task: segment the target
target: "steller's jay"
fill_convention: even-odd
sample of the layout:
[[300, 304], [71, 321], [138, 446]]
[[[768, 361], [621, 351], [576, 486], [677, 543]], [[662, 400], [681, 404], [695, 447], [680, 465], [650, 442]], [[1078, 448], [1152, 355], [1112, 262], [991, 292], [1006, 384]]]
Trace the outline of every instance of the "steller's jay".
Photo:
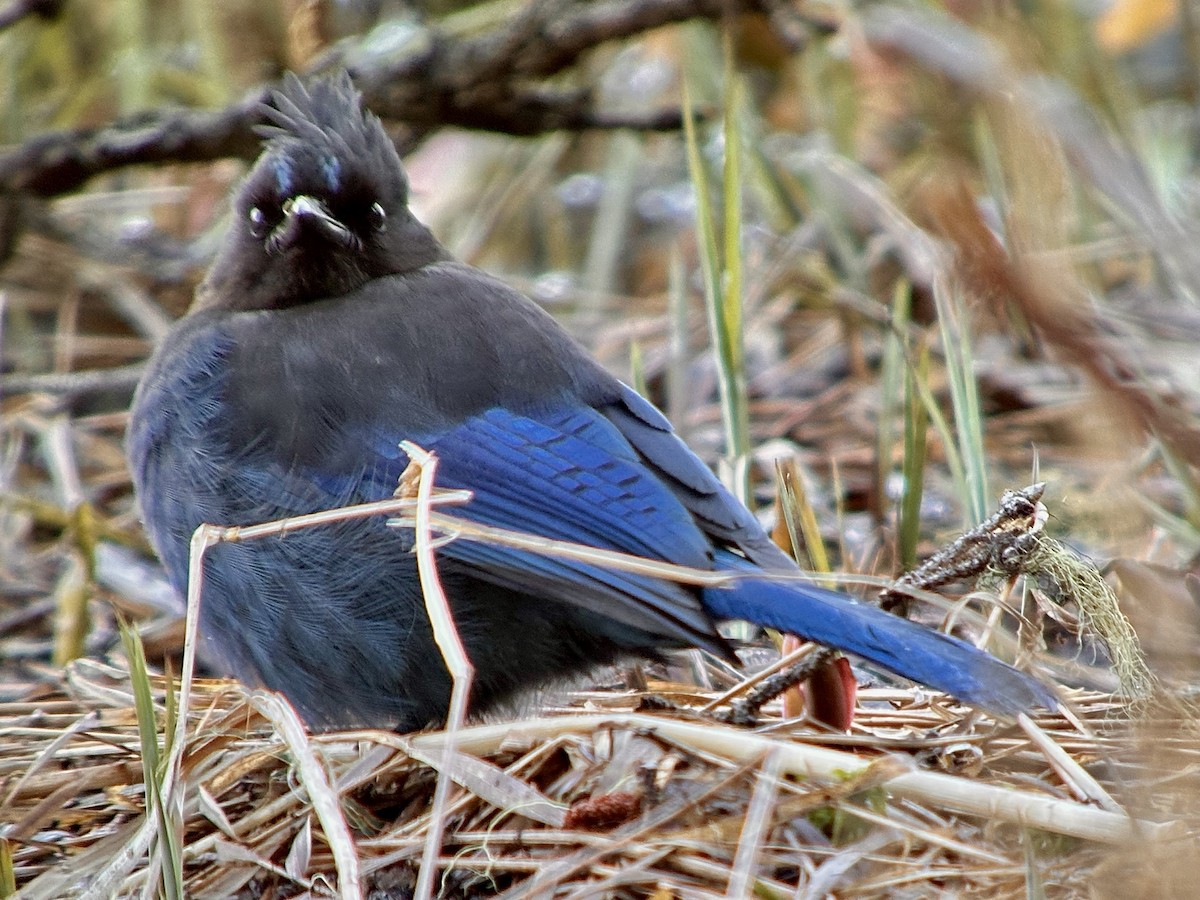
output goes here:
[[[191, 308], [155, 353], [135, 396], [128, 438], [129, 459], [147, 528], [176, 589], [185, 589], [190, 535], [199, 524], [242, 525], [391, 497], [408, 460], [397, 444], [406, 439], [437, 454], [440, 487], [470, 489], [475, 497], [454, 512], [478, 522], [700, 568], [742, 573], [729, 587], [703, 589], [514, 549], [458, 540], [438, 549], [439, 574], [476, 673], [471, 709], [487, 711], [523, 690], [624, 657], [691, 645], [733, 658], [714, 621], [739, 618], [853, 652], [886, 668], [1003, 715], [1057, 703], [1041, 682], [958, 640], [788, 576], [796, 568], [647, 400], [609, 374], [534, 303], [482, 271], [454, 260], [407, 208], [407, 180], [396, 152], [377, 117], [365, 111], [347, 75], [304, 86], [293, 76], [275, 97], [264, 151], [237, 193], [232, 226]], [[378, 516], [209, 550], [200, 628], [209, 654], [242, 680], [283, 692], [313, 727], [376, 725], [411, 730], [445, 717], [451, 684], [425, 614], [410, 531], [398, 530]]]

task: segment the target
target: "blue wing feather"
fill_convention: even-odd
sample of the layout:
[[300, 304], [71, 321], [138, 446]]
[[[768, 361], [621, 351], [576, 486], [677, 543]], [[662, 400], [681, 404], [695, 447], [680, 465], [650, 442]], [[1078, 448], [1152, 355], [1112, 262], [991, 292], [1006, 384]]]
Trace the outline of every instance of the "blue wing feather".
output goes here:
[[[474, 497], [455, 513], [479, 523], [705, 569], [712, 568], [709, 542], [674, 494], [648, 470], [616, 428], [597, 411], [586, 406], [544, 410], [535, 417], [495, 408], [443, 434], [415, 441], [439, 455], [438, 485], [472, 490]], [[457, 540], [440, 549], [442, 555], [468, 565], [475, 576], [505, 587], [572, 601], [630, 625], [727, 654], [695, 592], [672, 582], [490, 544]]]
[[617, 399], [601, 407], [603, 414], [611, 421], [655, 475], [669, 485], [698, 527], [718, 543], [737, 547], [752, 561], [768, 569], [788, 571], [794, 569], [794, 564], [769, 538], [750, 511], [730, 493], [708, 467], [675, 433], [666, 418], [648, 401], [623, 383]]
[[508, 527], [530, 527], [543, 535], [695, 566], [710, 567], [709, 543], [675, 495], [647, 470], [621, 435], [605, 418], [589, 407], [544, 412], [536, 419], [503, 410], [492, 410], [429, 442], [440, 458], [439, 481], [443, 486], [468, 488], [477, 491], [469, 517]]

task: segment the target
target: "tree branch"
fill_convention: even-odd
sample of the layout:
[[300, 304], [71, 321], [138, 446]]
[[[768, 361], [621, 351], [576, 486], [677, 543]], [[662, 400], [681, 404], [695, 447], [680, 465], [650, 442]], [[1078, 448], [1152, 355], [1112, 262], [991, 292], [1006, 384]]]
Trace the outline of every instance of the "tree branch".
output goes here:
[[[730, 11], [759, 10], [759, 0], [613, 0], [594, 2], [532, 0], [525, 10], [506, 25], [485, 34], [464, 37], [448, 35], [434, 27], [414, 37], [389, 58], [370, 55], [362, 43], [325, 56], [319, 69], [347, 67], [363, 92], [367, 105], [382, 117], [420, 128], [453, 125], [523, 135], [562, 129], [612, 128], [673, 129], [680, 124], [679, 110], [658, 111], [644, 116], [613, 115], [597, 109], [590, 90], [550, 89], [539, 81], [563, 71], [596, 46], [654, 28], [691, 19], [714, 19]], [[129, 165], [204, 161], [233, 156], [251, 159], [258, 151], [260, 141], [251, 129], [262, 120], [259, 109], [274, 85], [261, 85], [222, 111], [159, 110], [101, 128], [59, 132], [40, 136], [0, 157], [0, 190], [52, 197], [73, 191], [94, 176]]]

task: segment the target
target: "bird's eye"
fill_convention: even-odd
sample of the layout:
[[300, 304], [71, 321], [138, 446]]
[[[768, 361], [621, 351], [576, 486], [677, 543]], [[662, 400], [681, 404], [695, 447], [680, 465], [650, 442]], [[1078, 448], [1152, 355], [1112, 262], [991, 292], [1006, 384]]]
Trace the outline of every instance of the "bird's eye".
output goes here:
[[381, 232], [386, 229], [386, 212], [380, 203], [376, 202], [371, 207], [369, 213], [369, 219], [371, 224], [374, 229]]
[[265, 212], [259, 207], [255, 206], [249, 210], [248, 216], [250, 227], [250, 231], [253, 236], [259, 238], [265, 237], [270, 229]]

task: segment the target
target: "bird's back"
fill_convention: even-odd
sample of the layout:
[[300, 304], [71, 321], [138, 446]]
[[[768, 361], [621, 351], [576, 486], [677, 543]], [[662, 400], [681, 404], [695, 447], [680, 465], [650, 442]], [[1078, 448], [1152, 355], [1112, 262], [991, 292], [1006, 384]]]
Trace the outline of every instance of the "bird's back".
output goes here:
[[[532, 303], [479, 272], [454, 264], [439, 264], [424, 271], [377, 280], [351, 295], [287, 310], [195, 313], [183, 321], [154, 355], [135, 399], [128, 441], [130, 461], [147, 528], [177, 589], [186, 589], [189, 537], [198, 524], [246, 525], [389, 497], [407, 461], [396, 445], [401, 438], [436, 445], [439, 434], [494, 406], [536, 414], [550, 406], [586, 405], [580, 396], [614, 394], [622, 387], [578, 350]], [[411, 729], [442, 716], [449, 684], [424, 615], [409, 532], [389, 528], [382, 516], [210, 549], [205, 568], [202, 627], [209, 656], [245, 681], [283, 690], [316, 725], [389, 724]], [[456, 608], [456, 619], [483, 679], [475, 690], [480, 707], [502, 700], [528, 685], [581, 671], [627, 651], [647, 653], [673, 640], [620, 626], [604, 615], [531, 599], [528, 594], [476, 578], [450, 558], [439, 567]], [[495, 328], [467, 330], [455, 326], [485, 313]]]

